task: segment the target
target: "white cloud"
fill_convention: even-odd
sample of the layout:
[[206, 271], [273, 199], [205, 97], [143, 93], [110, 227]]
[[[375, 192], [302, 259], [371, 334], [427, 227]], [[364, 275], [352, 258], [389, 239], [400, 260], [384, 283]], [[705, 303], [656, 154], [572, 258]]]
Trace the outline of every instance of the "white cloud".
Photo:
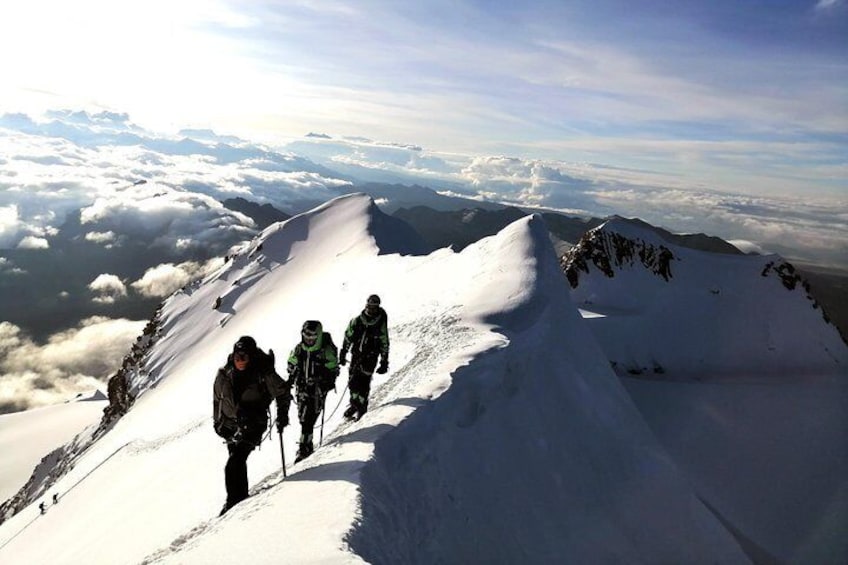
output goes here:
[[[457, 194], [526, 206], [555, 208], [568, 214], [605, 216], [614, 213], [639, 217], [678, 231], [698, 231], [765, 244], [780, 236], [818, 254], [845, 248], [838, 240], [848, 238], [844, 221], [834, 216], [834, 211], [845, 210], [844, 198], [822, 204], [825, 199], [806, 195], [801, 202], [778, 198], [773, 195], [809, 189], [809, 181], [834, 184], [845, 175], [844, 167], [833, 164], [828, 143], [643, 139], [638, 138], [584, 139], [578, 137], [552, 142], [556, 152], [565, 155], [581, 152], [592, 158], [584, 162], [502, 156], [474, 156], [429, 153], [421, 148], [338, 138], [310, 144], [323, 163], [342, 162], [405, 175], [409, 182], [453, 190]], [[307, 160], [247, 143], [233, 143], [216, 152], [215, 145], [183, 145], [136, 128], [141, 145], [102, 145], [102, 120], [91, 120], [100, 129], [88, 135], [78, 122], [78, 144], [61, 138], [0, 131], [0, 154], [9, 155], [0, 175], [0, 217], [0, 245], [15, 245], [22, 235], [45, 238], [55, 233], [69, 210], [81, 209], [86, 239], [107, 245], [111, 233], [116, 243], [139, 241], [181, 253], [188, 260], [196, 251], [205, 255], [223, 253], [231, 244], [256, 234], [256, 227], [245, 215], [225, 209], [217, 200], [239, 195], [259, 203], [270, 203], [289, 213], [306, 198], [313, 201], [332, 198], [343, 181], [321, 176]], [[639, 163], [665, 161], [670, 153], [678, 157], [678, 171], [652, 170]], [[820, 155], [822, 164], [802, 177], [794, 165]], [[637, 155], [631, 164], [612, 166], [602, 164], [611, 155]], [[738, 193], [720, 198], [708, 189], [721, 185]], [[714, 178], [713, 162], [722, 162], [727, 178]], [[793, 219], [798, 209], [819, 219], [815, 222]], [[60, 155], [61, 161], [45, 161], [44, 155]], [[208, 154], [184, 154], [195, 147]], [[755, 206], [745, 206], [745, 198], [753, 199]], [[770, 172], [751, 175], [752, 169]]]
[[0, 152], [6, 161], [0, 171], [0, 248], [16, 246], [23, 235], [44, 238], [55, 235], [70, 213], [80, 210], [87, 240], [107, 246], [125, 243], [125, 239], [140, 237], [156, 239], [156, 244], [168, 247], [178, 246], [187, 252], [197, 249], [223, 250], [239, 240], [256, 235], [256, 226], [247, 216], [224, 208], [218, 200], [240, 196], [261, 203], [270, 203], [286, 212], [290, 204], [306, 200], [328, 199], [339, 194], [331, 189], [347, 182], [326, 178], [308, 168], [316, 168], [304, 159], [272, 152], [255, 145], [185, 144], [135, 128], [126, 140], [127, 120], [104, 120], [88, 114], [71, 116], [66, 112], [52, 115], [66, 122], [43, 122], [42, 129], [28, 133], [0, 129]]
[[0, 274], [14, 274], [16, 275], [25, 274], [25, 271], [15, 266], [15, 264], [10, 260], [4, 257], [0, 257]]
[[116, 234], [112, 231], [100, 232], [94, 231], [85, 233], [85, 240], [95, 243], [102, 244], [108, 247], [116, 241]]
[[843, 0], [818, 0], [815, 7], [816, 11], [825, 11], [833, 8], [843, 3]]
[[195, 192], [181, 191], [158, 185], [149, 185], [142, 191], [126, 191], [100, 197], [81, 210], [81, 221], [84, 226], [91, 226], [95, 235], [90, 240], [104, 242], [109, 233], [113, 239], [127, 238], [131, 240], [143, 239], [170, 249], [175, 248], [185, 250], [192, 247], [211, 248], [232, 242], [234, 238], [245, 239], [255, 234], [254, 223], [245, 216], [227, 209], [213, 197]]
[[223, 260], [216, 258], [202, 264], [191, 261], [176, 265], [169, 263], [159, 265], [146, 271], [141, 279], [132, 283], [131, 287], [142, 295], [150, 297], [165, 297], [171, 294], [188, 283], [204, 276], [223, 264]]
[[728, 242], [744, 253], [749, 254], [756, 254], [763, 255], [771, 253], [766, 250], [760, 245], [754, 242], [749, 241], [745, 240], [737, 240], [729, 240]]
[[127, 293], [126, 287], [118, 276], [111, 274], [99, 274], [87, 287], [96, 295], [93, 299], [96, 303], [109, 304], [113, 303], [118, 299], [125, 297]]
[[67, 400], [82, 392], [88, 392], [95, 388], [102, 388], [106, 379], [117, 370], [124, 355], [128, 353], [130, 346], [143, 329], [146, 322], [96, 317], [82, 321], [78, 327], [51, 336], [46, 344], [37, 344], [24, 334], [19, 327], [7, 322], [0, 322], [0, 370], [3, 374], [0, 384], [0, 413], [26, 409]]
[[49, 249], [49, 242], [44, 238], [37, 237], [33, 236], [25, 236], [19, 243], [17, 247], [21, 249]]
[[[15, 239], [20, 228], [18, 206], [14, 204], [6, 206], [0, 206], [0, 246], [8, 248]], [[4, 185], [0, 182], [0, 189]]]

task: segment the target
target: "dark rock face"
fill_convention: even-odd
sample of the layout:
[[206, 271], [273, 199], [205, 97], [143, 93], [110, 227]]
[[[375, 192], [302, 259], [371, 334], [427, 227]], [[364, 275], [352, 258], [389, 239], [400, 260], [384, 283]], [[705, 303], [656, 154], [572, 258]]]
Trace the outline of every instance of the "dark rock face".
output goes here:
[[493, 211], [481, 209], [465, 209], [457, 211], [438, 211], [422, 206], [418, 206], [411, 208], [401, 208], [393, 213], [393, 217], [403, 220], [421, 235], [429, 251], [449, 246], [458, 251], [485, 237], [493, 235], [511, 223], [525, 216], [525, 213], [515, 208], [509, 208]]
[[798, 284], [803, 284], [801, 277], [797, 274], [793, 265], [784, 261], [780, 262], [776, 265], [774, 261], [767, 263], [760, 276], [767, 277], [770, 272], [774, 272], [780, 279], [784, 287], [785, 287], [789, 290], [794, 290]]
[[[410, 208], [399, 208], [392, 215], [403, 220], [419, 233], [426, 243], [430, 251], [450, 246], [456, 251], [460, 251], [469, 245], [485, 237], [495, 234], [511, 223], [531, 213], [512, 206], [494, 210], [480, 207], [457, 210], [437, 210], [423, 206], [415, 206]], [[596, 218], [586, 219], [571, 217], [556, 213], [541, 213], [551, 234], [570, 244], [576, 241], [589, 229], [602, 224], [603, 220]]]
[[114, 375], [108, 381], [107, 388], [109, 404], [104, 410], [103, 420], [109, 422], [121, 416], [127, 412], [134, 399], [129, 392], [129, 386], [123, 368]]
[[619, 268], [625, 265], [634, 265], [637, 261], [650, 271], [667, 281], [672, 278], [671, 263], [675, 258], [671, 250], [663, 245], [655, 245], [639, 239], [631, 239], [614, 232], [608, 232], [598, 228], [587, 231], [577, 244], [560, 259], [561, 266], [572, 288], [577, 288], [581, 272], [589, 274], [589, 263], [593, 265], [608, 277], [613, 278], [615, 274], [614, 267]]
[[148, 351], [159, 336], [160, 320], [162, 305], [160, 305], [132, 347], [129, 354], [124, 357], [122, 366], [108, 381], [107, 388], [109, 404], [104, 410], [104, 414], [95, 436], [98, 437], [107, 430], [110, 425], [126, 413], [134, 402], [135, 396], [131, 390], [131, 375], [144, 371], [143, 362]]
[[838, 328], [843, 338], [848, 343], [848, 314], [848, 301], [844, 298], [848, 296], [848, 272], [838, 269], [813, 265], [801, 265], [793, 263], [801, 277], [810, 284], [810, 293], [821, 306], [826, 318]]
[[247, 200], [240, 197], [235, 198], [225, 200], [221, 203], [228, 209], [243, 213], [255, 221], [260, 230], [261, 230], [276, 222], [284, 221], [292, 217], [285, 213], [266, 203], [261, 205]]

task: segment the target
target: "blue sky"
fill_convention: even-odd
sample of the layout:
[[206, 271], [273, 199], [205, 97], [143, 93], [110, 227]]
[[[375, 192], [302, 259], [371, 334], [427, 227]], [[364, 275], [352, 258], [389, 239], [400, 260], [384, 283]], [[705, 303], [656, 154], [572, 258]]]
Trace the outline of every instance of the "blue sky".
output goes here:
[[4, 111], [70, 107], [128, 112], [135, 121], [154, 128], [209, 127], [271, 143], [316, 131], [420, 145], [432, 151], [583, 162], [662, 173], [675, 179], [675, 187], [832, 199], [844, 206], [848, 171], [848, 7], [845, 0], [627, 2], [620, 0], [500, 2], [462, 1], [302, 1], [152, 0], [132, 7], [102, 0], [6, 2], [0, 10], [0, 50], [4, 72], [0, 93]]

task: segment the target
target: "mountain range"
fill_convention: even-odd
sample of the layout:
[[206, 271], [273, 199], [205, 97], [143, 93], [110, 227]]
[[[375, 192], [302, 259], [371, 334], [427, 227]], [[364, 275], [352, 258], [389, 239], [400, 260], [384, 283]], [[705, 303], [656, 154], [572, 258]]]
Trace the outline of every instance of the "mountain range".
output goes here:
[[[518, 217], [516, 211], [543, 214], [558, 255], [564, 255], [588, 229], [622, 212], [683, 232], [688, 229], [720, 234], [745, 250], [784, 249], [832, 321], [848, 333], [848, 302], [844, 301], [848, 276], [825, 265], [844, 265], [838, 209], [763, 199], [758, 200], [698, 191], [671, 191], [659, 204], [657, 188], [622, 185], [596, 165], [536, 161], [505, 156], [467, 156], [440, 154], [418, 146], [315, 133], [282, 146], [272, 147], [203, 129], [184, 130], [173, 136], [146, 130], [123, 113], [52, 110], [41, 116], [7, 114], [0, 116], [0, 284], [0, 372], [0, 414], [61, 401], [85, 389], [78, 381], [102, 380], [121, 363], [120, 352], [131, 344], [131, 337], [168, 294], [213, 269], [235, 247], [271, 223], [308, 210], [342, 194], [369, 193], [383, 210], [394, 215], [416, 210], [404, 216], [431, 249], [451, 244], [456, 250], [497, 231]], [[58, 350], [80, 351], [75, 338], [85, 331], [112, 335], [111, 343], [92, 344], [103, 354], [96, 365], [74, 359], [58, 374], [38, 359], [57, 355]]]
[[[414, 563], [450, 562], [841, 563], [848, 553], [844, 532], [848, 511], [843, 482], [848, 470], [845, 436], [848, 348], [792, 267], [778, 257], [713, 252], [673, 243], [639, 223], [613, 217], [585, 233], [564, 259], [555, 251], [547, 218], [540, 214], [518, 216], [494, 234], [454, 250], [443, 248], [427, 253], [434, 243], [380, 210], [368, 195], [351, 193], [267, 228], [234, 251], [216, 271], [166, 298], [110, 387], [110, 414], [42, 461], [27, 486], [1, 508], [7, 520], [0, 526], [0, 561], [65, 563], [196, 563], [250, 561]], [[389, 374], [375, 378], [371, 410], [357, 424], [342, 421], [344, 375], [328, 399], [322, 447], [282, 477], [279, 446], [293, 455], [296, 432], [287, 428], [281, 446], [269, 441], [249, 459], [253, 495], [222, 518], [213, 517], [222, 502], [225, 450], [211, 429], [211, 380], [238, 336], [249, 334], [280, 359], [298, 340], [301, 321], [318, 318], [337, 337], [368, 295], [377, 292], [389, 313], [392, 348]], [[451, 215], [473, 225], [481, 213]]]

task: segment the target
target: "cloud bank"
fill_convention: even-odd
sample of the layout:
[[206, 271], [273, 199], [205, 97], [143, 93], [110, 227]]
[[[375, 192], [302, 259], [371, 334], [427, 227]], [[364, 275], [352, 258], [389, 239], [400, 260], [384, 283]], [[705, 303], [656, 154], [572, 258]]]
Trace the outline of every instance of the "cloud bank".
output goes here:
[[145, 322], [95, 317], [83, 321], [78, 327], [53, 335], [45, 345], [36, 344], [25, 335], [19, 327], [7, 322], [0, 322], [0, 369], [4, 375], [0, 379], [0, 413], [12, 412], [65, 401], [94, 389], [104, 389], [105, 381], [120, 365], [122, 359], [144, 327]]
[[[348, 140], [329, 137], [311, 137], [291, 144], [299, 153], [328, 166], [338, 162], [357, 163], [356, 174], [365, 179], [412, 183], [417, 178], [421, 184], [446, 187], [443, 193], [533, 208], [552, 209], [571, 215], [604, 217], [615, 214], [639, 218], [678, 233], [705, 233], [728, 239], [746, 240], [765, 253], [778, 252], [793, 260], [824, 264], [848, 270], [848, 199], [835, 197], [823, 198], [756, 195], [719, 191], [707, 186], [693, 186], [682, 177], [650, 170], [613, 167], [599, 163], [579, 163], [505, 156], [469, 156], [449, 155], [396, 145], [389, 148], [390, 162], [371, 140]], [[374, 150], [381, 159], [369, 167], [365, 157]], [[396, 176], [386, 178], [386, 171]]]
[[169, 263], [162, 264], [147, 270], [142, 278], [132, 283], [131, 287], [142, 295], [150, 297], [166, 297], [190, 282], [206, 276], [224, 264], [224, 260], [220, 258], [215, 258], [203, 264], [191, 261], [176, 265]]
[[210, 247], [223, 251], [236, 241], [255, 235], [257, 226], [247, 216], [228, 210], [219, 201], [240, 196], [261, 204], [269, 203], [281, 209], [301, 211], [315, 203], [339, 195], [335, 188], [348, 184], [322, 168], [293, 155], [270, 151], [260, 146], [238, 140], [198, 141], [183, 137], [158, 136], [135, 126], [124, 113], [52, 112], [39, 121], [23, 114], [0, 115], [0, 154], [5, 159], [0, 171], [0, 248], [45, 248], [73, 211], [79, 211], [86, 241], [115, 246], [136, 238], [150, 239], [154, 245], [179, 248]]
[[[24, 115], [0, 116], [0, 151], [7, 161], [0, 171], [0, 244], [1, 247], [44, 248], [72, 210], [80, 210], [80, 227], [87, 241], [109, 247], [140, 239], [164, 249], [184, 250], [187, 259], [193, 250], [209, 250], [222, 255], [233, 242], [255, 235], [256, 227], [248, 217], [221, 206], [220, 201], [238, 196], [294, 214], [335, 195], [350, 179], [423, 185], [469, 197], [531, 207], [555, 209], [569, 214], [603, 216], [614, 214], [639, 217], [677, 232], [703, 232], [729, 239], [746, 239], [766, 250], [780, 251], [795, 259], [848, 266], [847, 201], [843, 198], [796, 198], [717, 191], [713, 186], [691, 185], [685, 176], [643, 169], [510, 156], [468, 156], [435, 152], [411, 143], [382, 143], [367, 139], [314, 134], [275, 149], [205, 130], [185, 132], [195, 137], [168, 137], [150, 132], [132, 123], [126, 114], [55, 111], [40, 121]], [[775, 159], [791, 163], [793, 158], [775, 155]]]

